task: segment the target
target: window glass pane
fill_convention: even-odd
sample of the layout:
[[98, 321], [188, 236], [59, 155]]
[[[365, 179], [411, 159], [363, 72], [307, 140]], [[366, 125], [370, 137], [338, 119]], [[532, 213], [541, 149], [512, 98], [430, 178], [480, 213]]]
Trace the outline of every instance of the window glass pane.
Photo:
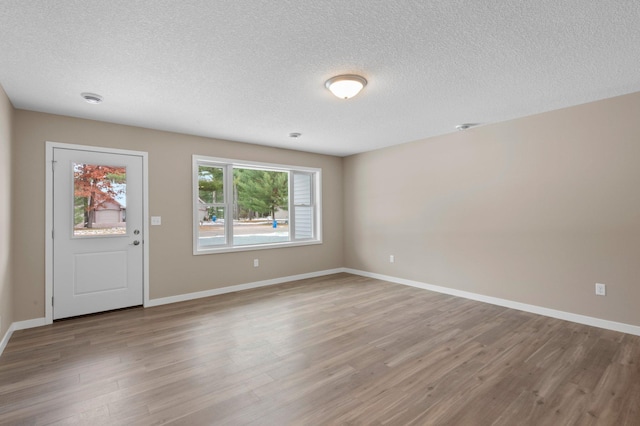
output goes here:
[[74, 187], [74, 198], [73, 219], [74, 227], [73, 236], [120, 235], [126, 234], [126, 167], [73, 163]]
[[281, 242], [285, 242], [289, 241], [289, 229], [287, 220], [276, 220], [275, 227], [273, 220], [254, 220], [256, 221], [246, 222], [234, 221], [233, 232], [233, 245], [248, 245], [274, 243]]
[[204, 203], [224, 203], [224, 177], [223, 168], [219, 167], [199, 165], [198, 170], [198, 193], [200, 201]]
[[312, 175], [308, 173], [298, 172], [293, 171], [293, 176], [294, 207], [295, 215], [295, 232], [294, 239], [310, 239], [314, 237], [314, 231], [313, 227], [314, 221], [314, 210], [312, 194], [312, 187], [313, 179]]
[[312, 177], [310, 174], [304, 173], [294, 172], [294, 201], [295, 205], [307, 205], [307, 206], [311, 204], [311, 189]]
[[249, 245], [289, 241], [288, 212], [288, 172], [239, 168], [234, 168], [234, 200], [233, 245]]
[[313, 237], [313, 208], [305, 206], [295, 206], [295, 239], [307, 239]]
[[198, 244], [199, 248], [203, 248], [226, 244], [225, 229], [225, 211], [224, 207], [212, 207], [199, 203], [198, 210], [199, 217], [198, 236]]

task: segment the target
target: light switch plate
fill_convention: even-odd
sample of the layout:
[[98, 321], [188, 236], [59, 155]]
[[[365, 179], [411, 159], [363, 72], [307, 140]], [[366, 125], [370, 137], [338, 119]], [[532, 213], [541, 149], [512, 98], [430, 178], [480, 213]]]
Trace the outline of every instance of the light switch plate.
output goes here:
[[159, 216], [151, 216], [151, 225], [158, 226], [156, 225], [161, 225], [161, 217]]

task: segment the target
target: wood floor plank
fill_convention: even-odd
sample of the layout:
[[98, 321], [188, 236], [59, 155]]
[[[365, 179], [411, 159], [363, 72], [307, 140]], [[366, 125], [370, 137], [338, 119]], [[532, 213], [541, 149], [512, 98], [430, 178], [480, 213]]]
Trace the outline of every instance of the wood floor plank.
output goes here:
[[640, 337], [618, 333], [349, 274], [340, 274], [146, 309], [134, 308], [60, 321], [48, 326], [14, 332], [0, 359], [0, 424], [51, 425], [144, 425], [159, 424], [190, 425], [384, 424], [397, 425], [466, 424], [475, 425], [640, 425]]

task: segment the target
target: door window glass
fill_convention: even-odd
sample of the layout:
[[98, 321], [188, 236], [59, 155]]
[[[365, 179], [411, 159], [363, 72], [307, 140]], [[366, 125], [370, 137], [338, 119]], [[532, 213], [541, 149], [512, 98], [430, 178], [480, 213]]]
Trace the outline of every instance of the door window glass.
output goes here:
[[80, 163], [72, 163], [73, 167], [74, 185], [73, 236], [126, 235], [126, 167], [88, 164]]

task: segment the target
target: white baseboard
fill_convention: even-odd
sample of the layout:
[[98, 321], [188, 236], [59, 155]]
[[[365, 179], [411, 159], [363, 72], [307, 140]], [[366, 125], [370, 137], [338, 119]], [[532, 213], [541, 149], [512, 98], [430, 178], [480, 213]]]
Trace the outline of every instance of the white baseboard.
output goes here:
[[275, 285], [293, 281], [324, 276], [338, 273], [345, 272], [345, 268], [334, 269], [314, 272], [254, 282], [202, 291], [155, 299], [151, 299], [143, 306], [150, 307], [179, 302], [214, 296], [218, 295], [267, 286]]
[[15, 322], [12, 325], [14, 331], [37, 327], [41, 326], [46, 325], [46, 319], [44, 318], [37, 318], [33, 319]]
[[45, 325], [45, 318], [37, 318], [35, 319], [15, 322], [10, 325], [5, 334], [0, 342], [0, 354], [1, 356], [10, 339], [14, 331], [36, 327], [40, 326]]
[[347, 268], [343, 268], [343, 272], [391, 282], [423, 289], [491, 304], [550, 317], [582, 324], [640, 336], [640, 326], [631, 325], [587, 316], [518, 302], [440, 286], [428, 284], [416, 281]]
[[6, 347], [13, 332], [13, 323], [7, 330], [5, 334], [0, 342], [0, 356], [1, 356], [5, 348]]

